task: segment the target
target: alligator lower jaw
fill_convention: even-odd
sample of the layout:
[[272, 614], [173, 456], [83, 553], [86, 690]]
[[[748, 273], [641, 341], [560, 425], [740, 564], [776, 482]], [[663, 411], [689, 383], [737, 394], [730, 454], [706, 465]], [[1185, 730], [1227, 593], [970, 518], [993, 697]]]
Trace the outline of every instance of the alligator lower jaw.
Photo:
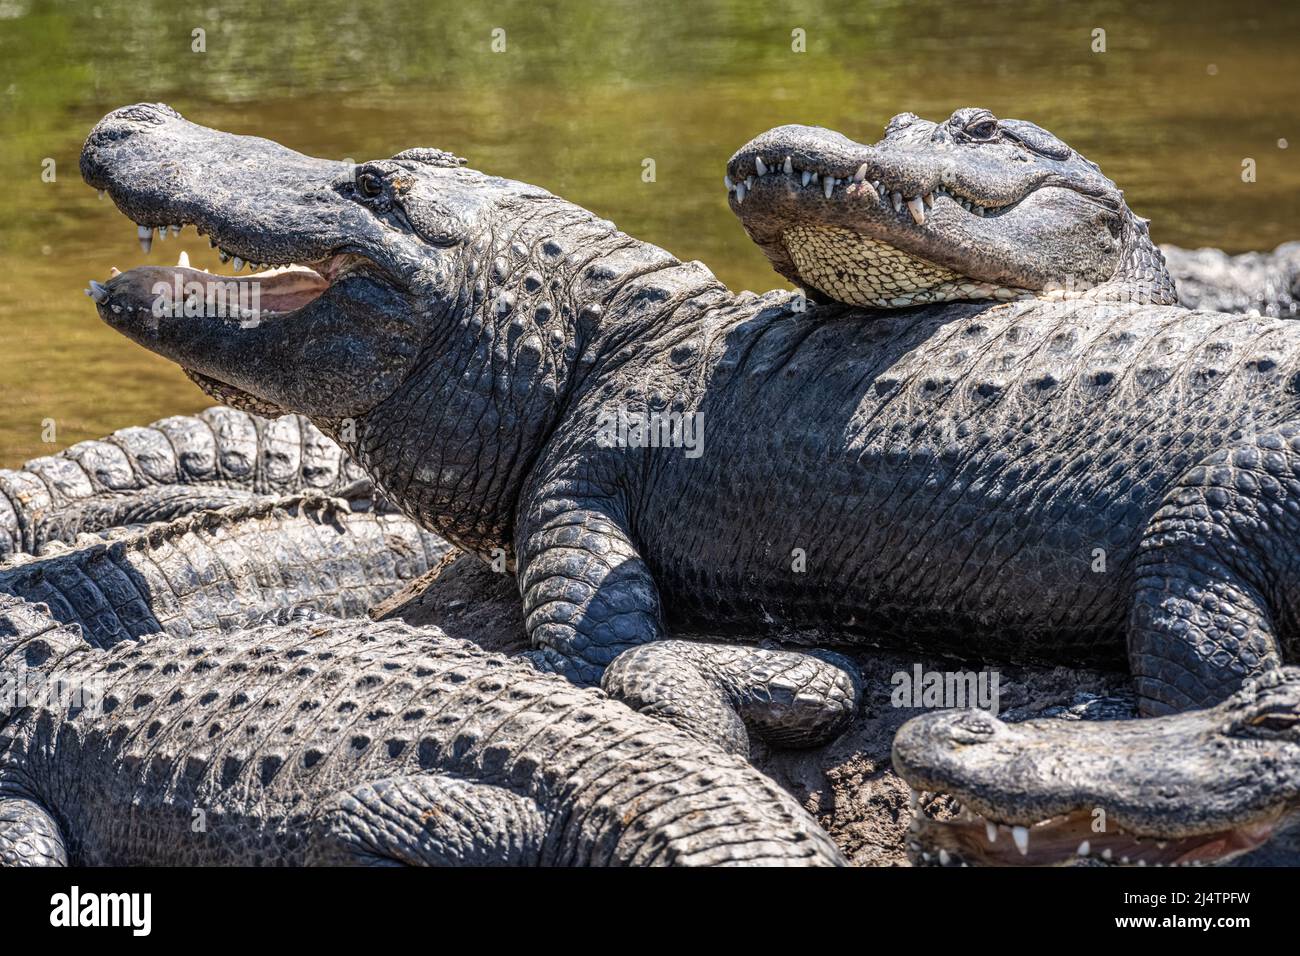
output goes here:
[[1001, 823], [964, 807], [955, 819], [939, 821], [922, 813], [914, 790], [914, 821], [908, 842], [909, 850], [924, 862], [947, 865], [1024, 866], [1054, 866], [1075, 865], [1086, 862], [1128, 866], [1200, 866], [1221, 863], [1261, 846], [1275, 834], [1284, 815], [1280, 810], [1274, 817], [1227, 829], [1174, 837], [1140, 836], [1110, 822], [1102, 833], [1093, 830], [1103, 818], [1086, 808], [1027, 825]]
[[781, 240], [802, 281], [841, 302], [864, 307], [901, 308], [939, 302], [980, 300], [1007, 301], [1045, 297], [1063, 297], [969, 278], [883, 242], [841, 227], [829, 226], [797, 226], [783, 232]]

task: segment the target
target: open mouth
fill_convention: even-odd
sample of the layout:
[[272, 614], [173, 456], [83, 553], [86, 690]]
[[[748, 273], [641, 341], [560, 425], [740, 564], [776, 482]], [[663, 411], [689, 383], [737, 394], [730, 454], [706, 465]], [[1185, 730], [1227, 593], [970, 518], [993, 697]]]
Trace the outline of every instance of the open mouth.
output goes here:
[[[218, 243], [202, 225], [181, 222], [157, 227], [135, 224], [135, 233], [144, 252], [149, 254], [155, 241], [182, 240], [187, 226], [193, 225], [199, 237], [206, 237], [222, 263], [230, 263], [233, 275], [222, 275], [191, 267], [188, 251], [179, 250], [176, 266], [144, 266], [122, 273], [115, 266], [110, 270], [108, 285], [92, 280], [85, 292], [106, 312], [118, 316], [145, 309], [157, 317], [171, 315], [229, 320], [246, 325], [297, 311], [319, 299], [329, 288], [351, 274], [373, 265], [366, 257], [343, 251], [305, 262], [252, 261]], [[249, 273], [239, 276], [247, 266]]]
[[940, 820], [931, 815], [936, 802], [931, 795], [912, 791], [913, 821], [908, 847], [914, 859], [929, 865], [1052, 866], [1091, 864], [1130, 866], [1201, 866], [1221, 863], [1262, 846], [1274, 835], [1285, 816], [1281, 810], [1271, 817], [1238, 826], [1178, 837], [1141, 836], [1108, 821], [1093, 809], [1080, 809], [1026, 825], [1001, 822], [963, 806], [952, 818]]

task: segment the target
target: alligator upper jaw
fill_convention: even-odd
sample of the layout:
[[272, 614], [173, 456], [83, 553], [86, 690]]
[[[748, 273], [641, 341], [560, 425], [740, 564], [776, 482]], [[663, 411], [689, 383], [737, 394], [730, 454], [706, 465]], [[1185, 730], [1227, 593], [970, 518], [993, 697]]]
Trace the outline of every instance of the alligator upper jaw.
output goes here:
[[1198, 866], [1221, 863], [1262, 846], [1275, 834], [1289, 815], [1280, 807], [1273, 815], [1240, 825], [1179, 836], [1143, 835], [1111, 822], [1099, 830], [1099, 821], [1106, 822], [1093, 808], [1081, 808], [1041, 820], [1012, 823], [984, 815], [964, 804], [956, 818], [937, 820], [920, 811], [927, 798], [913, 791], [914, 821], [909, 837], [909, 851], [924, 862], [942, 865], [1041, 866], [1077, 865], [1084, 862], [1124, 866]]

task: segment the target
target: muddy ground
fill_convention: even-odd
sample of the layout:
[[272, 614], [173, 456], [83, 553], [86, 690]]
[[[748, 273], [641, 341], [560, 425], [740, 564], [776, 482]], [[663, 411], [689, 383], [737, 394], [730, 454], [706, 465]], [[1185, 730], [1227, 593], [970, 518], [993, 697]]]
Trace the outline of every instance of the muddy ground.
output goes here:
[[[797, 796], [817, 818], [853, 864], [863, 866], [909, 866], [904, 840], [910, 823], [909, 790], [890, 765], [890, 745], [898, 727], [923, 710], [891, 704], [892, 676], [901, 671], [910, 673], [918, 661], [925, 670], [952, 670], [953, 662], [874, 650], [848, 655], [857, 661], [863, 678], [864, 704], [846, 732], [827, 746], [808, 750], [781, 750], [754, 742], [751, 753], [752, 762]], [[399, 617], [412, 623], [437, 625], [447, 632], [503, 654], [528, 649], [517, 587], [513, 576], [495, 573], [474, 557], [454, 552], [419, 583], [376, 608], [376, 617]], [[1056, 668], [1023, 668], [998, 664], [1000, 713], [1006, 719], [1019, 719], [1044, 709], [1078, 700], [1081, 694], [1124, 696], [1128, 690], [1127, 674]], [[1238, 865], [1300, 865], [1300, 826], [1234, 863]], [[969, 661], [962, 666], [979, 671], [983, 662]]]

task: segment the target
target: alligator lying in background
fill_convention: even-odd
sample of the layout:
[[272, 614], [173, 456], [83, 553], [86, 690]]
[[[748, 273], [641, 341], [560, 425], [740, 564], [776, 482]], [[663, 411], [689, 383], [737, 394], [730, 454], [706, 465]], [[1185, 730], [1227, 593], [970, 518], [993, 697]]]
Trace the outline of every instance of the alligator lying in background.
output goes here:
[[337, 498], [295, 497], [252, 503], [193, 514], [139, 531], [115, 531], [102, 541], [83, 541], [73, 548], [57, 548], [43, 557], [17, 556], [0, 568], [0, 592], [46, 604], [60, 624], [78, 624], [90, 645], [106, 647], [158, 633], [179, 637], [215, 636], [308, 611], [344, 618], [364, 618], [371, 608], [436, 565], [449, 550], [448, 544], [398, 515], [354, 510]]
[[[1143, 713], [1160, 714], [1218, 703], [1248, 678], [1272, 670], [1295, 637], [1292, 545], [1300, 520], [1293, 484], [1300, 461], [1300, 328], [1276, 320], [1107, 303], [1058, 287], [1066, 301], [936, 306], [889, 314], [829, 305], [804, 312], [798, 296], [731, 294], [700, 264], [685, 264], [536, 187], [482, 175], [439, 150], [412, 150], [359, 166], [308, 158], [276, 144], [197, 127], [166, 107], [139, 105], [109, 114], [87, 139], [82, 174], [143, 227], [193, 223], [239, 260], [311, 264], [256, 277], [268, 314], [257, 324], [154, 311], [155, 283], [207, 286], [218, 278], [187, 268], [140, 268], [91, 287], [103, 320], [186, 369], [213, 394], [243, 407], [299, 411], [336, 439], [407, 513], [471, 552], [515, 560], [531, 639], [543, 663], [585, 682], [604, 678], [624, 696], [712, 739], [718, 703], [741, 709], [784, 670], [817, 678], [765, 702], [764, 727], [788, 725], [783, 744], [825, 739], [845, 723], [855, 682], [842, 661], [774, 650], [748, 674], [715, 672], [706, 649], [656, 641], [683, 622], [811, 642], [896, 643], [989, 658], [1131, 664]], [[998, 248], [1035, 266], [1047, 294], [1058, 273], [1108, 285], [1112, 296], [1167, 301], [1171, 291], [1150, 245], [1111, 185], [1045, 133], [961, 111], [941, 127], [911, 118], [894, 123], [907, 133], [888, 149], [795, 138], [738, 153], [729, 176], [747, 185], [743, 217], [778, 202], [816, 230], [834, 202], [858, 206], [864, 182], [948, 188], [922, 216], [873, 199], [868, 216], [907, 234], [948, 227], [962, 214]], [[784, 174], [785, 148], [833, 179], [830, 199]], [[956, 200], [967, 182], [999, 185], [983, 196], [997, 214], [978, 216]], [[673, 415], [682, 441], [637, 430]], [[703, 420], [708, 433], [694, 446], [679, 426]], [[998, 274], [972, 262], [969, 276], [999, 282]], [[1021, 225], [997, 243], [998, 224]]]
[[0, 470], [0, 560], [17, 552], [40, 553], [50, 541], [72, 541], [77, 534], [168, 519], [187, 513], [263, 498], [309, 491], [353, 497], [370, 495], [370, 483], [361, 470], [302, 416], [288, 416], [270, 421], [231, 408], [213, 407], [195, 416], [174, 416], [144, 427], [125, 428], [101, 440], [82, 442], [54, 455], [29, 461], [17, 470]]
[[44, 607], [5, 594], [0, 597], [0, 674], [19, 695], [0, 718], [0, 864], [365, 864], [372, 865], [839, 864], [843, 857], [795, 800], [738, 757], [723, 754], [603, 696], [427, 628], [329, 619], [265, 625], [208, 642], [161, 635], [96, 651], [81, 636], [79, 627], [59, 624]]
[[1284, 318], [1300, 318], [1300, 241], [1280, 244], [1273, 252], [1249, 252], [1233, 256], [1212, 248], [1189, 250], [1169, 245], [1161, 246], [1169, 270], [1176, 282], [1180, 301], [1185, 307], [1244, 313], [1254, 310], [1260, 314]]
[[894, 740], [893, 765], [913, 788], [948, 793], [961, 802], [964, 811], [954, 820], [939, 823], [920, 813], [913, 841], [940, 862], [1051, 865], [1091, 858], [1123, 864], [1179, 865], [1229, 859], [1261, 845], [1300, 814], [1300, 669], [1287, 667], [1246, 683], [1237, 693], [1213, 708], [1146, 720], [1073, 721], [1048, 718], [1009, 725], [979, 710], [947, 711], [917, 717], [903, 726]]

